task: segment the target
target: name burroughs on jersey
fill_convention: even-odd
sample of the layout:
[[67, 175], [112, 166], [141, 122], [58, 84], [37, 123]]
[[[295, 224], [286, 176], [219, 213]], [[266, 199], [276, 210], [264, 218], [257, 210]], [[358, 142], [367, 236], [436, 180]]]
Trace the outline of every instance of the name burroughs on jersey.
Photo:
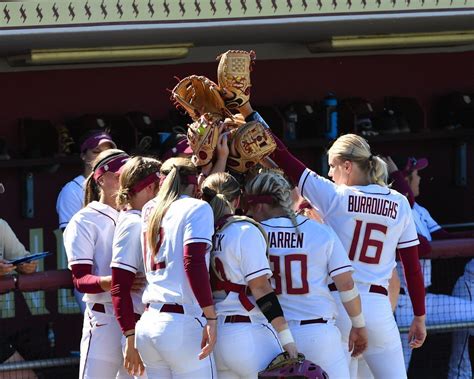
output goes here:
[[[268, 242], [270, 248], [302, 248], [304, 240], [304, 233], [280, 232], [268, 232]], [[222, 251], [222, 241], [225, 235], [221, 234], [215, 234], [213, 237], [213, 251]]]
[[392, 201], [387, 199], [382, 199], [374, 197], [360, 196], [349, 195], [348, 208], [348, 212], [363, 213], [379, 215], [396, 219], [398, 212], [398, 203]]

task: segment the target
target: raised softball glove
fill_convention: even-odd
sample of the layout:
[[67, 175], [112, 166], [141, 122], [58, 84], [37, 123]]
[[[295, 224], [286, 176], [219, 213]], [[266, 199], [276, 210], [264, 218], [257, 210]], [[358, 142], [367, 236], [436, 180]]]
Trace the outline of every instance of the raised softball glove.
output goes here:
[[212, 159], [218, 142], [219, 134], [219, 130], [218, 128], [220, 120], [218, 116], [209, 113], [203, 115], [197, 120], [188, 126], [187, 136], [189, 145], [193, 151], [192, 161], [195, 166], [203, 166], [209, 163]]
[[310, 361], [306, 360], [304, 355], [300, 353], [297, 358], [290, 358], [287, 352], [283, 352], [275, 357], [270, 363], [264, 371], [259, 372], [258, 377], [260, 379], [279, 379], [283, 378], [294, 379], [329, 379], [327, 373], [319, 366]]
[[232, 130], [230, 134], [230, 150], [227, 162], [227, 167], [232, 170], [242, 173], [246, 172], [252, 167], [266, 158], [275, 150], [276, 144], [271, 134], [267, 131], [263, 125], [256, 121], [252, 121]]
[[225, 92], [228, 98], [225, 98], [225, 103], [228, 108], [232, 109], [240, 107], [248, 102], [250, 98], [251, 80], [250, 75], [256, 56], [254, 51], [249, 52], [241, 50], [230, 50], [216, 57], [219, 61], [218, 69], [217, 73], [218, 77], [218, 83], [221, 90]]
[[227, 108], [216, 84], [205, 76], [192, 75], [181, 79], [173, 89], [171, 98], [175, 105], [184, 109], [194, 121], [198, 120], [204, 114], [209, 113], [217, 115], [223, 119], [226, 117], [233, 117]]

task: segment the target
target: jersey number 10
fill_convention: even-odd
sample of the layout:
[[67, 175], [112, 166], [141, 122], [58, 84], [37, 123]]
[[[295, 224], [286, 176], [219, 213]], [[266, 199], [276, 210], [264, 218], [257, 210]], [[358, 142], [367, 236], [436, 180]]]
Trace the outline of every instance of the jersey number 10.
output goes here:
[[[292, 295], [307, 294], [309, 291], [309, 287], [307, 279], [307, 254], [290, 254], [283, 257], [271, 255], [269, 257], [269, 261], [273, 266], [272, 271], [275, 285], [274, 289], [276, 295], [282, 294], [282, 283], [280, 262], [283, 260], [285, 268], [285, 273], [286, 293]], [[299, 273], [300, 277], [298, 281], [301, 283], [301, 287], [294, 287], [294, 280], [296, 281], [295, 275]], [[299, 270], [293, 270], [292, 269], [293, 264], [301, 266]]]
[[[372, 264], [378, 264], [380, 260], [383, 247], [383, 241], [372, 239], [371, 235], [374, 230], [382, 233], [385, 235], [387, 230], [387, 226], [375, 223], [366, 223], [362, 246], [360, 252], [358, 260], [365, 263]], [[363, 221], [359, 220], [356, 220], [356, 223], [349, 253], [349, 260], [354, 261], [358, 244], [360, 238]], [[368, 247], [375, 247], [375, 256], [371, 257], [367, 255]]]

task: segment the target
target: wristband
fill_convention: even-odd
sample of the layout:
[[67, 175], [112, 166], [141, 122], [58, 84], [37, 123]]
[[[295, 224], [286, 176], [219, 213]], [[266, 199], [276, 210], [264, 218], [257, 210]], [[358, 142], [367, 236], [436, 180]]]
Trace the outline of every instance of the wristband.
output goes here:
[[360, 328], [365, 327], [365, 321], [362, 311], [358, 316], [352, 317], [350, 317], [352, 324], [352, 326], [356, 328]]
[[216, 317], [214, 318], [210, 317], [206, 317], [206, 320], [209, 321], [216, 321], [219, 319]]
[[294, 339], [290, 330], [288, 328], [278, 332], [278, 337], [280, 342], [282, 346], [284, 346], [290, 343], [294, 343]]
[[355, 284], [351, 290], [344, 291], [340, 291], [339, 294], [342, 302], [345, 303], [346, 303], [352, 300], [358, 296], [359, 294], [358, 290]]
[[131, 333], [124, 336], [127, 338], [131, 336], [134, 336], [135, 334], [136, 333]]

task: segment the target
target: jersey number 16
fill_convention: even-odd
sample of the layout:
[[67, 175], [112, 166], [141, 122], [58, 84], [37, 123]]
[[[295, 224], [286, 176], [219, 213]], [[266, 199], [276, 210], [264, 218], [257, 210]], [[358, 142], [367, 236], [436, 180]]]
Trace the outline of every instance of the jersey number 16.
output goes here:
[[[358, 260], [365, 263], [372, 264], [378, 264], [380, 260], [383, 247], [383, 241], [372, 239], [372, 231], [377, 231], [385, 235], [387, 230], [387, 226], [375, 223], [366, 223], [362, 246], [360, 252]], [[360, 238], [363, 221], [359, 220], [356, 220], [356, 223], [349, 253], [349, 259], [353, 262], [355, 259], [356, 251], [358, 244]], [[375, 247], [375, 256], [371, 257], [367, 255], [368, 247]]]

